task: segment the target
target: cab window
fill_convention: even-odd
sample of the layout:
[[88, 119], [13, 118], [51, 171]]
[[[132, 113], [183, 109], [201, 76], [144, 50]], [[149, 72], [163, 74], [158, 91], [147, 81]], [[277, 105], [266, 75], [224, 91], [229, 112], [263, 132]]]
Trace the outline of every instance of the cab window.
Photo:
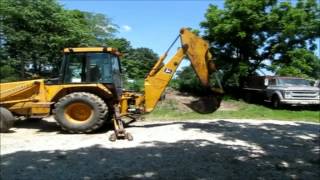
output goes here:
[[66, 56], [66, 62], [67, 64], [65, 69], [64, 78], [64, 82], [77, 83], [84, 81], [84, 77], [82, 72], [84, 71], [85, 63], [85, 54], [81, 53], [76, 53], [78, 54], [70, 54]]
[[[117, 56], [109, 53], [102, 52], [92, 53], [70, 53], [65, 55], [64, 64], [63, 69], [64, 67], [64, 73], [62, 74], [62, 78], [64, 83], [114, 83], [115, 77], [118, 74], [120, 74], [119, 64]], [[116, 59], [117, 61], [113, 60]]]

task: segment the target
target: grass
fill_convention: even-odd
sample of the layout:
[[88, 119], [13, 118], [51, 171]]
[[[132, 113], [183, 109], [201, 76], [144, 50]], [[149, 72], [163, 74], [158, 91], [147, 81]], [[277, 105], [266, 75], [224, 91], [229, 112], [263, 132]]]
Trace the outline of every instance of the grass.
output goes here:
[[176, 107], [177, 103], [173, 101], [162, 102], [152, 113], [146, 116], [147, 119], [154, 120], [174, 120], [197, 119], [257, 119], [261, 120], [272, 119], [278, 120], [299, 121], [315, 122], [320, 123], [320, 112], [316, 110], [300, 110], [296, 108], [291, 108], [276, 110], [267, 107], [262, 105], [248, 104], [242, 101], [238, 101], [230, 99], [223, 100], [237, 107], [240, 110], [229, 111], [231, 110], [219, 110], [213, 113], [207, 114], [201, 114], [194, 112], [182, 112]]

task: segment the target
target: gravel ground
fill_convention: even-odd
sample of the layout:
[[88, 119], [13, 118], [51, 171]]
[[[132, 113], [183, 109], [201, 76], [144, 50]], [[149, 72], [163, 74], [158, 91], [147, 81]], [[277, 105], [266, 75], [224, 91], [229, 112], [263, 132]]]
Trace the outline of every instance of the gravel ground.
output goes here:
[[241, 120], [210, 120], [167, 122], [135, 122], [126, 129], [134, 135], [134, 141], [121, 140], [109, 143], [108, 138], [112, 132], [107, 130], [94, 134], [63, 134], [50, 117], [45, 120], [19, 122], [11, 133], [1, 134], [1, 179], [92, 179], [210, 179], [320, 179], [320, 158], [319, 135], [320, 125], [300, 122]]

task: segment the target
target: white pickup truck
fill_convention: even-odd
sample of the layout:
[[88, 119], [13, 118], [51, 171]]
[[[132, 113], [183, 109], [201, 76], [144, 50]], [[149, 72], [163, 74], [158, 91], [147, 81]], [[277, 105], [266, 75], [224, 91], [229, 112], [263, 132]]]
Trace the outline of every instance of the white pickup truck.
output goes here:
[[243, 93], [246, 100], [249, 101], [260, 99], [271, 103], [274, 108], [279, 108], [282, 104], [295, 105], [320, 105], [320, 98], [319, 94], [320, 92], [320, 88], [311, 85], [310, 81], [306, 80], [302, 78], [291, 77], [271, 76], [252, 76], [245, 79], [242, 86]]

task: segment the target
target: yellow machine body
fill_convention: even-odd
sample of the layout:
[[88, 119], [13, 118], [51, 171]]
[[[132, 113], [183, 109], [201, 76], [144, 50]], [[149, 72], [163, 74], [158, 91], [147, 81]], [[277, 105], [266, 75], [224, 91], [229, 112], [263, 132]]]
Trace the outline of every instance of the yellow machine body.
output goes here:
[[[113, 96], [112, 92], [104, 84], [96, 83], [90, 83], [86, 84], [82, 83], [60, 84], [47, 84], [45, 79], [36, 79], [32, 80], [4, 83], [0, 83], [0, 106], [8, 109], [15, 114], [28, 117], [42, 117], [50, 115], [52, 112], [52, 105], [56, 102], [62, 97], [72, 92], [91, 92], [97, 94], [103, 98], [112, 98]], [[92, 47], [88, 48], [65, 48], [63, 53], [78, 52], [106, 52], [114, 54], [118, 56], [122, 55], [114, 48]]]
[[[169, 50], [162, 56], [158, 60], [145, 79], [144, 88], [144, 93], [139, 93], [127, 91], [123, 91], [121, 85], [120, 70], [114, 68], [114, 62], [118, 63], [120, 69], [119, 59], [120, 53], [114, 48], [95, 47], [81, 48], [65, 48], [64, 51], [65, 56], [62, 67], [61, 81], [53, 83], [44, 79], [39, 79], [6, 83], [0, 83], [0, 110], [4, 112], [8, 110], [13, 114], [18, 116], [33, 117], [42, 117], [54, 114], [55, 118], [62, 128], [71, 132], [77, 132], [81, 133], [90, 132], [101, 127], [106, 120], [105, 116], [112, 115], [115, 129], [115, 136], [111, 137], [112, 140], [123, 137], [130, 139], [131, 136], [125, 132], [121, 117], [125, 116], [133, 118], [134, 115], [150, 112], [154, 109], [161, 96], [183, 59], [186, 58], [190, 60], [192, 66], [204, 87], [206, 88], [210, 87], [209, 80], [209, 74], [216, 70], [209, 49], [208, 43], [201, 38], [186, 29], [181, 29], [178, 39], [181, 40], [182, 45], [170, 60], [164, 63]], [[99, 79], [93, 80], [89, 78], [98, 78], [90, 73], [93, 67], [102, 69], [105, 76], [117, 72], [111, 78], [118, 77], [107, 82], [105, 79]], [[107, 56], [110, 58], [103, 58], [98, 61], [91, 59], [91, 55]], [[110, 72], [104, 69], [105, 62], [109, 63], [110, 67]], [[81, 67], [77, 69], [74, 64], [81, 61]], [[75, 76], [73, 70], [77, 70], [77, 76]], [[103, 67], [98, 66], [101, 61]], [[94, 61], [96, 64], [89, 64]]]
[[[183, 59], [188, 58], [197, 75], [204, 86], [209, 86], [209, 76], [210, 72], [215, 71], [215, 67], [212, 61], [212, 56], [208, 50], [209, 46], [207, 42], [186, 29], [181, 29], [179, 37], [180, 36], [182, 47], [178, 49], [175, 55], [165, 64], [163, 63], [166, 57], [168, 52], [161, 56], [147, 76], [144, 85], [144, 94], [125, 92], [119, 97], [121, 97], [119, 105], [121, 115], [127, 115], [129, 106], [128, 100], [133, 100], [135, 106], [141, 109], [141, 111], [150, 112], [154, 109], [161, 96], [177, 69]], [[0, 105], [6, 107], [16, 114], [28, 116], [43, 116], [50, 115], [52, 106], [59, 98], [71, 92], [84, 91], [99, 92], [99, 95], [107, 97], [113, 97], [112, 93], [107, 87], [99, 83], [81, 84], [66, 84], [50, 85], [46, 84], [44, 79], [36, 79], [38, 80], [21, 81], [17, 82], [5, 83], [0, 83]], [[77, 52], [110, 52], [118, 56], [122, 55], [114, 48], [93, 47], [88, 48], [65, 48], [64, 53]]]
[[106, 97], [112, 97], [112, 94], [108, 88], [101, 84], [77, 84], [55, 85], [46, 85], [44, 79], [38, 79], [36, 80], [23, 81], [17, 82], [5, 83], [1, 83], [0, 86], [1, 91], [0, 98], [0, 106], [6, 107], [15, 114], [30, 117], [46, 116], [50, 115], [52, 106], [55, 101], [69, 93], [74, 92], [95, 92], [101, 94]]

